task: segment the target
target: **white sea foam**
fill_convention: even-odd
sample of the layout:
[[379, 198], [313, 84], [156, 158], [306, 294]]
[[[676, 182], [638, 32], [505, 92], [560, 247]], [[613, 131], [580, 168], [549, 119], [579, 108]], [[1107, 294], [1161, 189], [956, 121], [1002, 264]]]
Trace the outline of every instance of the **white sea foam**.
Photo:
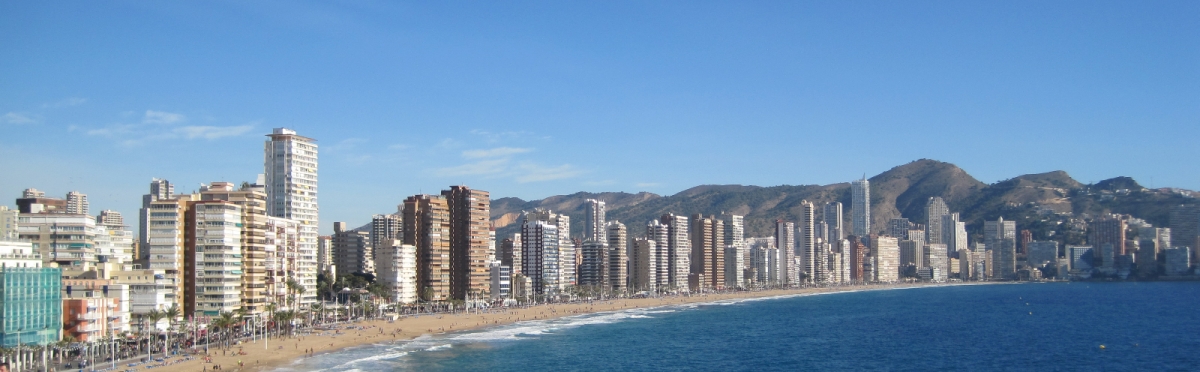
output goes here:
[[425, 351], [434, 351], [448, 349], [453, 347], [453, 344], [443, 344], [431, 347], [425, 349]]

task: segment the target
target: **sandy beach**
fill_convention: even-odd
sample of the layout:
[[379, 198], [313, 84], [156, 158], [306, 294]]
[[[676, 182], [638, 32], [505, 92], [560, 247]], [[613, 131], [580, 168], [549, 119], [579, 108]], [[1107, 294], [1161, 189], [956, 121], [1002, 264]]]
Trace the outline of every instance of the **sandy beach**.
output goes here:
[[[761, 298], [820, 293], [906, 288], [948, 284], [913, 283], [904, 284], [838, 287], [834, 288], [805, 288], [651, 298], [607, 300], [588, 303], [548, 304], [522, 308], [509, 308], [495, 309], [482, 313], [438, 314], [403, 317], [393, 322], [382, 320], [338, 324], [339, 331], [314, 331], [307, 335], [270, 339], [266, 348], [262, 340], [234, 345], [224, 351], [212, 344], [209, 351], [212, 363], [207, 363], [199, 356], [192, 360], [150, 369], [164, 371], [212, 371], [218, 364], [223, 371], [264, 371], [292, 364], [295, 360], [365, 344], [406, 341], [427, 334], [433, 335], [470, 330], [532, 320], [540, 320], [600, 312], [735, 299]], [[117, 370], [124, 370], [125, 366], [118, 366]], [[180, 356], [169, 360], [181, 360]], [[137, 366], [142, 371], [145, 365]]]

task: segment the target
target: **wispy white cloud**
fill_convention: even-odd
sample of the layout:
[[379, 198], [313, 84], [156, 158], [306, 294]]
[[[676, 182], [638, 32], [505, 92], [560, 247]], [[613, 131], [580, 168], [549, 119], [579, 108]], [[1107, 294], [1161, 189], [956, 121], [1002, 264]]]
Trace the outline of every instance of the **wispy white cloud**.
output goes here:
[[175, 124], [186, 120], [185, 116], [181, 114], [161, 111], [147, 110], [143, 117], [143, 123], [150, 124]]
[[495, 132], [477, 129], [469, 131], [469, 134], [481, 137], [488, 143], [495, 143], [503, 140], [524, 139], [538, 139], [547, 140], [551, 138], [550, 136], [539, 136], [531, 132], [525, 131], [507, 131]]
[[523, 162], [516, 167], [518, 174], [514, 179], [519, 183], [538, 182], [556, 180], [575, 177], [583, 173], [582, 171], [569, 164], [551, 167], [542, 166], [531, 162]]
[[0, 117], [0, 121], [9, 124], [32, 124], [38, 121], [35, 117], [24, 113], [13, 112], [9, 112]]
[[165, 140], [213, 140], [230, 137], [242, 136], [253, 130], [259, 123], [253, 122], [240, 125], [226, 126], [204, 125], [192, 125], [176, 126], [172, 124], [186, 122], [187, 118], [181, 114], [151, 110], [147, 110], [142, 116], [141, 121], [136, 123], [118, 123], [99, 128], [84, 128], [77, 126], [68, 127], [68, 132], [81, 132], [89, 136], [104, 137], [115, 141], [125, 146], [135, 146], [150, 142]]
[[183, 138], [190, 139], [205, 139], [209, 140], [242, 135], [253, 129], [253, 125], [242, 125], [240, 126], [230, 126], [226, 127], [212, 126], [186, 126], [174, 129], [174, 132], [180, 134]]
[[451, 149], [458, 148], [463, 146], [462, 142], [451, 138], [447, 138], [440, 141], [436, 146], [443, 149]]
[[57, 108], [75, 106], [81, 105], [87, 102], [89, 100], [86, 98], [72, 97], [60, 101], [42, 104], [41, 108], [45, 109], [50, 108]]
[[443, 177], [474, 176], [485, 176], [498, 175], [507, 172], [511, 159], [505, 158], [488, 159], [456, 166], [437, 169], [434, 173], [436, 176]]
[[463, 152], [462, 155], [464, 158], [471, 159], [485, 158], [508, 157], [518, 154], [530, 152], [533, 150], [529, 148], [498, 147], [499, 148], [468, 150]]

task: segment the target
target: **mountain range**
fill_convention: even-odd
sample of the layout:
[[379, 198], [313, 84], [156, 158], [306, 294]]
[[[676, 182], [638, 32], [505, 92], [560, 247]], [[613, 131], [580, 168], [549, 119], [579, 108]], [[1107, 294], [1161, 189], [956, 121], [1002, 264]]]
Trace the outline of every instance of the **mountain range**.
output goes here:
[[[1117, 177], [1090, 184], [1079, 183], [1063, 171], [1024, 175], [990, 184], [981, 182], [954, 164], [922, 158], [870, 177], [872, 231], [881, 232], [892, 218], [902, 217], [921, 224], [926, 222], [925, 206], [930, 197], [941, 196], [953, 212], [960, 212], [972, 235], [982, 235], [982, 221], [1003, 217], [1034, 229], [1034, 238], [1058, 240], [1066, 244], [1077, 244], [1083, 233], [1070, 231], [1073, 220], [1090, 218], [1105, 213], [1129, 214], [1158, 226], [1166, 226], [1171, 205], [1198, 203], [1193, 191], [1169, 188], [1146, 189], [1129, 177]], [[619, 192], [590, 193], [582, 192], [528, 201], [511, 197], [492, 199], [491, 212], [498, 240], [519, 232], [520, 211], [544, 208], [570, 216], [572, 221], [571, 236], [582, 236], [583, 206], [587, 198], [606, 202], [608, 220], [619, 220], [626, 224], [630, 236], [642, 236], [646, 223], [666, 213], [715, 215], [735, 214], [744, 216], [746, 237], [762, 237], [774, 235], [774, 220], [798, 221], [801, 201], [807, 200], [815, 204], [819, 219], [822, 204], [841, 201], [844, 209], [845, 226], [849, 226], [851, 194], [849, 182], [826, 185], [785, 185], [768, 187], [737, 185], [701, 185], [667, 196], [644, 192], [634, 194]]]

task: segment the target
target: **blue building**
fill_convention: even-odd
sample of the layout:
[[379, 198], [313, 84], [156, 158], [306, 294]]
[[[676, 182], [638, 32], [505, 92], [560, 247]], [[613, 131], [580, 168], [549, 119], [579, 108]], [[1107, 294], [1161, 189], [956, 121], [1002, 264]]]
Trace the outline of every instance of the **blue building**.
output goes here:
[[44, 345], [60, 341], [63, 328], [61, 268], [29, 267], [10, 267], [0, 267], [0, 346], [8, 348], [15, 347], [18, 343]]

